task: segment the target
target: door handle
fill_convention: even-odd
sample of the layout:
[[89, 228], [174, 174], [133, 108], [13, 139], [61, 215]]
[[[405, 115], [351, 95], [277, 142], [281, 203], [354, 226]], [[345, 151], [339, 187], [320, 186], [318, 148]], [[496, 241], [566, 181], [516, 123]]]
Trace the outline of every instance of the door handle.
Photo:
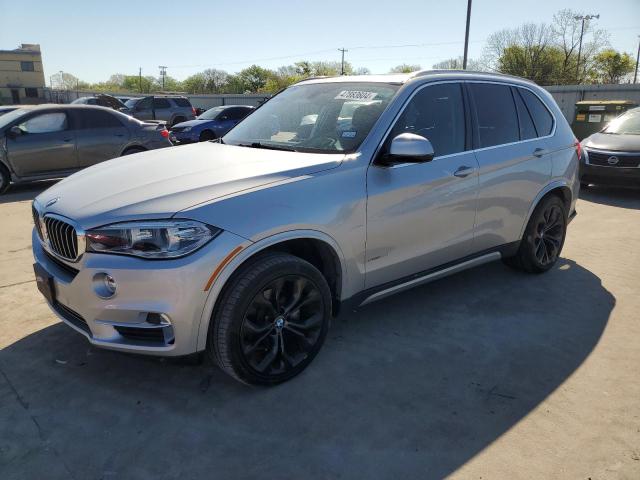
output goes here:
[[73, 140], [73, 138], [64, 138], [63, 141], [64, 142], [68, 143], [69, 142]]
[[118, 133], [114, 134], [114, 136], [118, 137], [122, 137], [125, 135], [123, 134], [116, 134]]
[[457, 177], [462, 178], [466, 177], [472, 173], [473, 173], [474, 169], [473, 167], [465, 166], [461, 166], [452, 174]]
[[540, 148], [536, 148], [533, 153], [534, 156], [539, 158], [547, 154], [547, 151], [544, 149]]

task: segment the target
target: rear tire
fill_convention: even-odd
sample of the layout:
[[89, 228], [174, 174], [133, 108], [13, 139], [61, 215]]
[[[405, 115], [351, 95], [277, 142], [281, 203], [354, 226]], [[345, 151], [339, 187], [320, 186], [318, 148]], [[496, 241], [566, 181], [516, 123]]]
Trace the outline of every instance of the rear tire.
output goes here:
[[215, 140], [217, 138], [216, 137], [215, 133], [209, 130], [205, 130], [200, 134], [199, 139], [200, 142], [207, 141]]
[[553, 267], [559, 258], [565, 240], [567, 224], [567, 215], [563, 201], [555, 195], [549, 195], [540, 202], [535, 209], [527, 225], [517, 253], [514, 257], [505, 258], [503, 262], [514, 268], [531, 273], [544, 273]]
[[331, 294], [325, 278], [313, 265], [297, 257], [283, 253], [269, 253], [257, 257], [241, 267], [232, 277], [224, 290], [212, 317], [207, 340], [207, 352], [222, 370], [243, 383], [259, 385], [274, 385], [290, 379], [304, 370], [318, 353], [326, 337], [331, 315]]
[[11, 179], [9, 172], [4, 166], [5, 165], [0, 164], [0, 194], [3, 194], [8, 189], [10, 185]]

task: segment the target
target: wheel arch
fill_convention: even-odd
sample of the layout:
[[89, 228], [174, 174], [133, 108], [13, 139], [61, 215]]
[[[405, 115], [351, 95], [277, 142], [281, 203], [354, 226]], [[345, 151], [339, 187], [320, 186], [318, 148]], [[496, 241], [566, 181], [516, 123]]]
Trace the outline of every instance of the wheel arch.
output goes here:
[[327, 280], [332, 296], [332, 312], [335, 317], [339, 310], [342, 289], [346, 279], [346, 267], [343, 253], [335, 240], [323, 232], [312, 230], [300, 230], [283, 232], [263, 239], [255, 243], [250, 244], [242, 250], [223, 268], [218, 277], [211, 287], [205, 303], [198, 330], [197, 347], [198, 351], [206, 349], [207, 334], [211, 320], [224, 290], [233, 274], [242, 266], [259, 255], [269, 252], [285, 252], [303, 259], [315, 266]]
[[132, 150], [146, 151], [149, 149], [144, 146], [140, 144], [136, 143], [132, 144], [130, 144], [121, 150], [121, 152], [119, 156], [123, 156], [125, 155], [127, 151]]
[[545, 186], [538, 194], [535, 198], [530, 207], [525, 220], [522, 226], [519, 238], [522, 238], [526, 227], [534, 210], [543, 199], [551, 195], [558, 196], [563, 201], [568, 215], [570, 215], [570, 210], [573, 199], [573, 196], [571, 188], [568, 182], [564, 180], [556, 180]]

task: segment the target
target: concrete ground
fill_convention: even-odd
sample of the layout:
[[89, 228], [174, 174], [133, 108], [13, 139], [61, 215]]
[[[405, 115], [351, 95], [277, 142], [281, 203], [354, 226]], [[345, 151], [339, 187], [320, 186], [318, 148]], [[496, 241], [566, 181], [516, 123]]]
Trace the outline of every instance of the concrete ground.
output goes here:
[[108, 352], [91, 348], [84, 338], [56, 320], [37, 291], [32, 274], [30, 200], [43, 186], [15, 188], [0, 200], [0, 479], [322, 478], [367, 479], [389, 478], [524, 479], [640, 479], [640, 192], [592, 189], [583, 194], [559, 264], [548, 274], [536, 276], [517, 273], [496, 262], [341, 315], [333, 325], [323, 350], [307, 371], [289, 383], [273, 388], [249, 388], [233, 381], [210, 364], [198, 365]]

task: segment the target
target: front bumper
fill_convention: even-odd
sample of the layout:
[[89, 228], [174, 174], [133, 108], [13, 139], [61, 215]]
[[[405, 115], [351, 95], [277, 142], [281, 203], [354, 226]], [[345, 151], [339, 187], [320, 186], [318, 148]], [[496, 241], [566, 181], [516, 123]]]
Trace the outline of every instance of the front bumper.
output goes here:
[[580, 166], [580, 183], [591, 184], [617, 186], [640, 187], [640, 168], [631, 168], [611, 167], [597, 166], [582, 164]]
[[195, 132], [191, 131], [187, 132], [171, 132], [170, 130], [169, 138], [173, 144], [184, 144], [198, 142], [199, 140], [199, 132]]
[[[171, 260], [147, 260], [131, 257], [105, 254], [85, 253], [78, 263], [63, 262], [44, 250], [34, 228], [32, 236], [33, 253], [36, 262], [52, 277], [55, 294], [54, 303], [48, 302], [51, 309], [62, 321], [83, 335], [94, 345], [109, 349], [154, 355], [171, 356], [187, 355], [197, 351], [198, 333], [209, 291], [205, 287], [218, 264], [236, 247], [248, 241], [229, 232], [224, 232], [200, 250], [183, 258]], [[94, 275], [108, 272], [117, 281], [117, 290], [113, 297], [106, 299], [97, 296], [94, 285]]]

